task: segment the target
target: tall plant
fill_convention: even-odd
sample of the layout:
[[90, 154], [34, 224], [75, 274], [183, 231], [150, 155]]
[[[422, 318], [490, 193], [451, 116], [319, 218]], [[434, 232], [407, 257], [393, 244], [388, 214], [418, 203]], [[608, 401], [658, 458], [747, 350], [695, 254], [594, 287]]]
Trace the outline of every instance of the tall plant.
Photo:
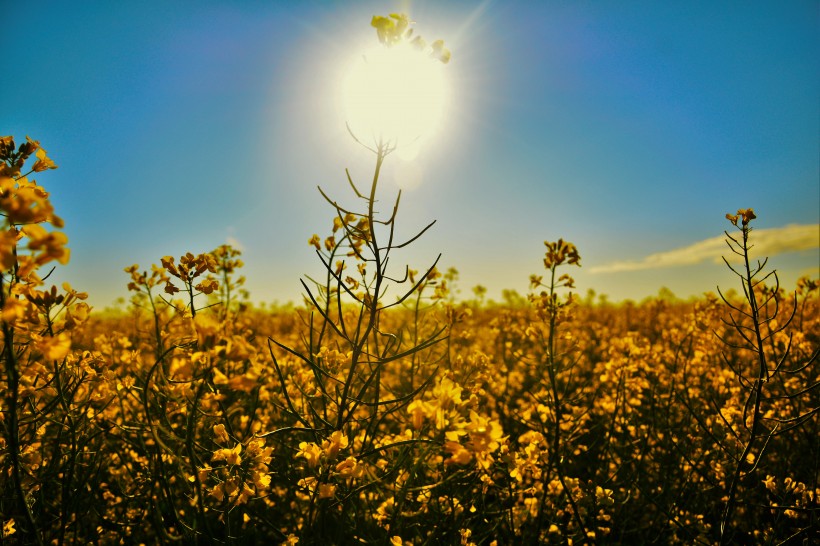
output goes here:
[[[435, 277], [438, 258], [420, 276], [406, 266], [396, 274], [394, 264], [396, 253], [413, 243], [435, 224], [434, 220], [407, 240], [397, 240], [396, 225], [402, 195], [400, 190], [388, 211], [380, 210], [380, 182], [384, 163], [397, 146], [397, 141], [378, 136], [372, 144], [364, 143], [350, 130], [351, 136], [376, 157], [370, 186], [361, 187], [346, 170], [355, 203], [345, 206], [319, 188], [319, 192], [333, 210], [332, 233], [323, 239], [315, 234], [310, 240], [323, 267], [323, 278], [302, 280], [309, 311], [302, 346], [296, 348], [269, 337], [270, 356], [280, 383], [284, 414], [290, 424], [266, 434], [282, 438], [282, 448], [298, 443], [297, 458], [304, 462], [297, 495], [304, 509], [303, 541], [331, 540], [341, 518], [367, 522], [377, 507], [369, 506], [364, 491], [381, 489], [397, 476], [421, 440], [395, 437], [387, 425], [427, 387], [434, 376], [434, 367], [421, 382], [387, 383], [382, 379], [389, 369], [393, 377], [402, 377], [398, 369], [414, 370], [421, 354], [426, 354], [447, 337], [446, 324], [422, 335], [392, 328], [384, 318], [387, 310], [397, 310]], [[394, 14], [388, 17], [373, 17], [372, 25], [386, 48], [411, 38], [407, 16]], [[432, 51], [445, 63], [442, 46], [438, 41]], [[365, 473], [366, 469], [378, 469], [377, 474]], [[303, 441], [284, 441], [296, 436]]]
[[[751, 259], [751, 222], [757, 217], [752, 209], [739, 209], [736, 214], [727, 214], [726, 218], [737, 231], [733, 234], [726, 231], [726, 242], [732, 253], [740, 259], [740, 266], [734, 265], [724, 257], [725, 264], [740, 279], [742, 298], [738, 301], [718, 292], [729, 311], [728, 318], [722, 319], [728, 328], [726, 333], [717, 335], [725, 345], [735, 351], [736, 358], [724, 357], [724, 361], [732, 371], [744, 395], [741, 418], [732, 422], [719, 410], [718, 415], [732, 435], [723, 448], [730, 459], [729, 472], [725, 480], [726, 488], [725, 501], [720, 521], [720, 544], [729, 544], [738, 539], [733, 524], [739, 504], [739, 491], [743, 486], [753, 484], [756, 471], [777, 437], [804, 427], [815, 418], [820, 409], [816, 396], [820, 384], [811, 373], [811, 367], [817, 364], [818, 350], [805, 359], [796, 361], [791, 358], [793, 336], [789, 328], [797, 313], [798, 298], [796, 293], [790, 300], [784, 297], [776, 270], [766, 270], [768, 258], [755, 262]], [[781, 400], [788, 400], [793, 410], [790, 415], [773, 415], [769, 408]], [[791, 539], [809, 532], [810, 525], [797, 531]], [[780, 506], [778, 510], [788, 510], [800, 507]]]

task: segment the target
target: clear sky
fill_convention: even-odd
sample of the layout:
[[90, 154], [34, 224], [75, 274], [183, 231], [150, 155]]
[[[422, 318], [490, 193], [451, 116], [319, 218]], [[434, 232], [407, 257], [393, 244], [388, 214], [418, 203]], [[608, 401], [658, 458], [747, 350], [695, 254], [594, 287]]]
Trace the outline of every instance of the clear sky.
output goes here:
[[371, 175], [373, 158], [347, 136], [338, 96], [345, 69], [365, 46], [377, 43], [370, 16], [405, 10], [426, 39], [443, 38], [453, 53], [447, 71], [452, 95], [444, 128], [411, 164], [389, 156], [382, 189], [385, 202], [397, 191], [394, 180], [410, 171], [421, 181], [404, 193], [398, 222], [407, 234], [435, 219], [438, 223], [403, 256], [419, 270], [442, 253], [442, 265], [460, 270], [462, 294], [480, 282], [496, 300], [504, 287], [526, 293], [529, 274], [541, 272], [544, 240], [567, 239], [578, 245], [583, 267], [575, 274], [579, 292], [591, 288], [614, 299], [642, 299], [665, 285], [682, 297], [736, 284], [718, 262], [726, 213], [753, 206], [760, 244], [789, 287], [801, 273], [817, 276], [820, 254], [820, 4], [816, 1], [507, 1], [455, 2], [431, 0], [410, 2], [264, 2], [156, 1], [2, 2], [0, 44], [5, 59], [0, 77], [0, 134], [37, 138], [61, 168], [38, 175], [65, 222], [73, 259], [56, 277], [91, 293], [91, 304], [101, 307], [126, 294], [123, 268], [137, 262], [145, 268], [165, 255], [207, 251], [229, 240], [242, 246], [250, 292], [257, 301], [299, 300], [301, 275], [318, 273], [321, 266], [306, 241], [314, 233], [328, 235], [333, 213], [317, 192], [316, 185], [344, 201], [350, 197], [343, 168], [362, 181]]

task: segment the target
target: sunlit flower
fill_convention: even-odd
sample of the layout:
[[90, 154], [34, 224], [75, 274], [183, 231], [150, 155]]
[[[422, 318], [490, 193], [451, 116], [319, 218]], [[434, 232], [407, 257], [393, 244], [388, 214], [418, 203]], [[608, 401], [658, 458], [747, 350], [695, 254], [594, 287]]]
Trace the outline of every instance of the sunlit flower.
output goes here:
[[33, 172], [40, 172], [51, 169], [56, 169], [57, 165], [48, 157], [46, 151], [40, 147], [36, 152], [37, 160], [32, 167]]
[[332, 498], [335, 494], [336, 489], [336, 485], [332, 484], [324, 483], [320, 483], [318, 487], [318, 495], [320, 499]]
[[322, 449], [318, 445], [313, 442], [301, 442], [299, 445], [299, 450], [296, 455], [296, 457], [302, 457], [306, 460], [309, 467], [314, 468], [319, 464], [322, 453]]
[[214, 436], [217, 442], [224, 444], [229, 441], [229, 437], [224, 425], [220, 423], [213, 427]]
[[353, 456], [348, 456], [347, 458], [337, 464], [335, 468], [336, 472], [341, 476], [346, 478], [353, 477], [359, 477], [364, 473], [364, 469]]
[[205, 294], [210, 294], [219, 288], [219, 284], [216, 280], [212, 279], [205, 279], [199, 283], [195, 287], [196, 289]]
[[242, 448], [241, 444], [237, 443], [233, 448], [223, 448], [215, 451], [211, 461], [224, 461], [230, 465], [240, 465], [242, 460], [240, 456]]
[[213, 497], [218, 501], [222, 502], [224, 500], [225, 494], [224, 486], [221, 483], [216, 485], [210, 490], [209, 494]]
[[326, 455], [328, 460], [333, 460], [341, 449], [345, 449], [348, 445], [348, 437], [342, 432], [337, 430], [332, 433], [329, 439], [325, 440], [322, 445], [322, 449]]
[[42, 338], [37, 344], [37, 348], [43, 355], [46, 360], [53, 361], [59, 361], [65, 358], [71, 346], [71, 338], [67, 333], [62, 333], [57, 336], [47, 336]]

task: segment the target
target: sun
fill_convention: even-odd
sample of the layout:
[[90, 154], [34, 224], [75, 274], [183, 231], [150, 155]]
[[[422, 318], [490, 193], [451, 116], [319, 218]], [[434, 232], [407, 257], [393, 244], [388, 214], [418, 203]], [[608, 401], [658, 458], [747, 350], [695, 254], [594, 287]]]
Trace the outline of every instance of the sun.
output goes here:
[[396, 146], [396, 152], [407, 160], [413, 158], [419, 150], [440, 128], [449, 97], [449, 91], [443, 68], [443, 64], [409, 44], [400, 44], [392, 47], [378, 46], [355, 58], [345, 76], [342, 87], [342, 107], [344, 118], [354, 136], [362, 142], [390, 142]]

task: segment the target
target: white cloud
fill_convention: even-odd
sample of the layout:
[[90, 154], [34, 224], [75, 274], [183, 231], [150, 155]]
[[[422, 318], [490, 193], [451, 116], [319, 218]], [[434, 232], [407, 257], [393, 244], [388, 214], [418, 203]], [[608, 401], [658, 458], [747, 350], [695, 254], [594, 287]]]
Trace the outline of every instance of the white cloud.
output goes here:
[[236, 249], [240, 251], [244, 251], [244, 247], [240, 241], [236, 238], [230, 235], [226, 237], [226, 243]]
[[[722, 256], [731, 257], [731, 252], [726, 243], [723, 235], [694, 243], [685, 247], [652, 254], [638, 261], [620, 261], [591, 267], [589, 271], [593, 273], [607, 273], [665, 268], [697, 264], [707, 261], [722, 262]], [[783, 253], [811, 249], [820, 247], [820, 224], [808, 225], [799, 225], [793, 224], [778, 228], [753, 230], [750, 236], [750, 240], [753, 246], [752, 255], [759, 258], [770, 257]]]

